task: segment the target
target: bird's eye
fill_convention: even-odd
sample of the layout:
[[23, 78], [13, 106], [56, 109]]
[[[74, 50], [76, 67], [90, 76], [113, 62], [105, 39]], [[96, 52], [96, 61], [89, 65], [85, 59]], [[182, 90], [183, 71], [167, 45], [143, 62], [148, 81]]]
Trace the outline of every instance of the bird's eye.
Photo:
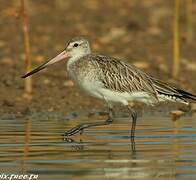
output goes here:
[[74, 47], [78, 47], [78, 45], [80, 44], [76, 43], [72, 46]]

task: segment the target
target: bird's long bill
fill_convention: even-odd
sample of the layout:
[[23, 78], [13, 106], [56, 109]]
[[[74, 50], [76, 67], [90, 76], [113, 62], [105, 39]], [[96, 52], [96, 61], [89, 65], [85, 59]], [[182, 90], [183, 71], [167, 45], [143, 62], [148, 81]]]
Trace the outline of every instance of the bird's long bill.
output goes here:
[[58, 55], [52, 59], [42, 64], [33, 70], [29, 72], [23, 76], [21, 77], [24, 78], [25, 78], [32, 75], [32, 74], [36, 73], [50, 65], [51, 65], [64, 59], [69, 57], [68, 53], [65, 51], [62, 52]]

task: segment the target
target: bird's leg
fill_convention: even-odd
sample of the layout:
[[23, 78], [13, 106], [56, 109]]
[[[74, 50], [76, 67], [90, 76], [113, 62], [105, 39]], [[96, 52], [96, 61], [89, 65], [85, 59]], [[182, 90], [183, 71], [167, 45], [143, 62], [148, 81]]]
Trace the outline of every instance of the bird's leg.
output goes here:
[[110, 107], [109, 106], [108, 119], [105, 121], [112, 123], [113, 121], [113, 109]]
[[65, 132], [64, 135], [65, 139], [67, 136], [71, 136], [80, 132], [87, 128], [97, 126], [107, 125], [112, 123], [113, 119], [113, 113], [111, 108], [109, 108], [109, 116], [107, 120], [105, 121], [96, 122], [92, 123], [84, 123], [80, 124]]
[[135, 151], [135, 138], [134, 140], [135, 135], [135, 131], [136, 125], [137, 115], [136, 111], [127, 106], [132, 118], [132, 122], [131, 135], [132, 150], [133, 151]]

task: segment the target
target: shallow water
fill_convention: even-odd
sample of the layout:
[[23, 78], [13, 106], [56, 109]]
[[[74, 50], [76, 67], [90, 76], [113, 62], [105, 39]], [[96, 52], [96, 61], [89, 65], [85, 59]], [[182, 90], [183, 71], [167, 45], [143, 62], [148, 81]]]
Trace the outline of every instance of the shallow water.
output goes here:
[[1, 117], [0, 126], [0, 168], [2, 173], [23, 173], [38, 174], [40, 179], [90, 179], [94, 178], [99, 179], [196, 179], [196, 122], [194, 117], [186, 116], [175, 122], [171, 121], [170, 117], [151, 117], [149, 116], [138, 118], [135, 141], [136, 145], [136, 151], [134, 154], [131, 150], [130, 137], [129, 137], [131, 125], [130, 120], [126, 118], [117, 118], [112, 125], [98, 127], [94, 127], [84, 131], [82, 135], [77, 135], [73, 137], [74, 142], [68, 142], [64, 141], [62, 135], [64, 131], [82, 122], [86, 122], [100, 120], [99, 116], [94, 116], [88, 117], [84, 115], [80, 117], [69, 116], [64, 118], [54, 114], [54, 115], [48, 118], [40, 115], [30, 116], [28, 118], [9, 116], [8, 115]]

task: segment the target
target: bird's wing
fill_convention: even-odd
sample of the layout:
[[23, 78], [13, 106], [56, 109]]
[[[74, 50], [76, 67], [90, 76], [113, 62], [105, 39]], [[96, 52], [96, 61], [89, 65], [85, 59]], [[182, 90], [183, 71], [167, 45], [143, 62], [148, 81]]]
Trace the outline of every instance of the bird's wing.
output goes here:
[[119, 92], [131, 92], [129, 93], [135, 92], [142, 91], [147, 93], [153, 98], [157, 101], [158, 101], [158, 95], [164, 95], [168, 96], [172, 98], [175, 97], [177, 101], [178, 99], [183, 101], [186, 102], [186, 99], [196, 100], [196, 96], [190, 93], [172, 86], [153, 77], [149, 75], [148, 75], [134, 66], [114, 58], [106, 56], [96, 55], [92, 58], [94, 62], [98, 67], [101, 74], [100, 79], [103, 83], [105, 88], [113, 90]]
[[100, 79], [103, 83], [105, 88], [113, 90], [119, 92], [130, 92], [130, 93], [134, 92], [143, 91], [147, 93], [152, 97], [157, 100], [158, 100], [157, 96], [157, 92], [153, 85], [152, 81], [149, 76], [134, 66], [119, 60], [115, 58], [105, 56], [97, 55], [92, 59], [101, 72], [101, 79]]
[[172, 86], [167, 84], [168, 83], [163, 82], [160, 80], [153, 77], [150, 77], [154, 87], [155, 87], [156, 91], [160, 94], [173, 95], [180, 95], [180, 93], [175, 90], [177, 89]]
[[184, 100], [186, 102], [185, 98], [186, 99], [189, 99], [196, 100], [196, 96], [190, 93], [185, 91], [172, 86], [167, 84], [168, 83], [162, 82], [162, 81], [152, 77], [150, 77], [151, 80], [158, 94], [160, 94], [165, 95], [170, 97], [174, 97], [178, 99]]

